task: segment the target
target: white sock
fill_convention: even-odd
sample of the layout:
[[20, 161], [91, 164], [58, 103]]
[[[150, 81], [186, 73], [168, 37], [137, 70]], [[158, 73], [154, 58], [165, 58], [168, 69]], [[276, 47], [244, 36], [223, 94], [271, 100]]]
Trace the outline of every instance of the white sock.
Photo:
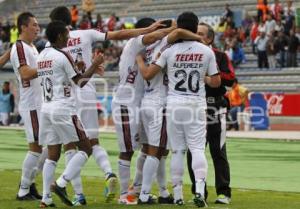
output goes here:
[[29, 192], [29, 188], [32, 182], [31, 180], [32, 176], [32, 173], [37, 164], [39, 158], [41, 154], [39, 153], [28, 151], [26, 156], [23, 162], [21, 182], [18, 194], [19, 196], [23, 196], [27, 194]]
[[[75, 193], [76, 194], [83, 194], [82, 180], [81, 179], [80, 173], [78, 173], [71, 181], [72, 186]], [[74, 156], [77, 152], [77, 150], [69, 150], [65, 152], [65, 165], [67, 166], [70, 161]]]
[[68, 164], [63, 173], [57, 180], [56, 182], [59, 187], [66, 187], [67, 183], [71, 180], [77, 175], [80, 174], [81, 169], [87, 161], [88, 159], [88, 155], [83, 151], [78, 151], [73, 157]]
[[52, 199], [50, 187], [51, 185], [54, 181], [54, 176], [57, 163], [57, 162], [47, 159], [46, 159], [44, 164], [43, 171], [43, 196], [42, 201], [48, 204], [52, 202]]
[[[204, 195], [204, 190], [205, 182], [207, 174], [208, 165], [207, 164], [207, 160], [205, 155], [204, 150], [191, 150], [192, 158], [192, 167], [194, 172], [196, 185], [196, 193], [200, 193], [203, 197]], [[198, 185], [197, 183], [198, 181]]]
[[35, 178], [39, 173], [43, 171], [43, 167], [46, 159], [47, 159], [48, 155], [48, 150], [45, 146], [45, 148], [43, 148], [42, 152], [38, 160], [37, 164], [32, 173], [31, 178], [31, 182], [33, 183], [35, 182]]
[[152, 186], [153, 180], [157, 171], [157, 169], [159, 165], [159, 161], [156, 157], [152, 156], [147, 156], [147, 157], [144, 164], [143, 171], [143, 175], [142, 186], [140, 196], [139, 198], [144, 202], [148, 200], [150, 192]]
[[108, 155], [105, 149], [98, 145], [94, 145], [92, 148], [92, 154], [97, 164], [104, 172], [106, 176], [107, 177], [112, 171], [111, 164], [110, 164]]
[[177, 151], [172, 152], [171, 163], [171, 176], [173, 188], [174, 195], [174, 199], [175, 201], [181, 199], [183, 199], [182, 190], [182, 180], [184, 173], [184, 161], [185, 152], [181, 150], [177, 150]]
[[136, 163], [136, 170], [134, 179], [133, 184], [133, 193], [136, 194], [140, 193], [142, 184], [143, 174], [143, 169], [144, 163], [147, 157], [145, 153], [141, 152], [140, 152], [137, 158]]
[[119, 164], [119, 170], [120, 188], [120, 194], [121, 196], [127, 194], [128, 192], [129, 183], [130, 179], [130, 166], [131, 162], [126, 160], [119, 159], [118, 166]]
[[166, 175], [166, 162], [167, 156], [162, 156], [162, 158], [160, 160], [159, 165], [157, 171], [157, 180], [159, 187], [159, 193], [161, 197], [168, 197], [170, 194], [167, 188]]

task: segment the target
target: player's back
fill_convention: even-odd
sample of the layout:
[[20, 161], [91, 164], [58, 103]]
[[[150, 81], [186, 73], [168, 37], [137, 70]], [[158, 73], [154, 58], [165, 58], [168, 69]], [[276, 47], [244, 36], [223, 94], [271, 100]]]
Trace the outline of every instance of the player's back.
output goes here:
[[136, 63], [136, 57], [138, 53], [142, 51], [145, 47], [142, 42], [143, 35], [138, 37], [130, 39], [126, 44], [123, 50], [122, 54], [120, 58], [119, 69], [119, 85], [114, 98], [114, 101], [118, 103], [134, 103], [139, 105], [143, 94], [143, 80]]
[[[157, 103], [164, 104], [166, 101], [168, 83], [168, 79], [166, 69], [164, 69], [157, 74], [150, 80], [144, 80], [144, 96], [143, 100], [145, 101], [145, 100]], [[156, 59], [164, 48], [168, 45], [166, 36], [164, 39], [158, 41], [151, 45], [146, 48], [145, 58], [146, 62], [149, 66], [153, 61], [157, 60]]]
[[205, 95], [204, 79], [207, 72], [218, 73], [217, 69], [216, 64], [214, 57], [213, 51], [208, 47], [198, 42], [194, 41], [182, 41], [184, 42], [177, 43], [166, 49], [162, 54], [160, 60], [165, 59], [168, 67], [169, 90], [168, 93], [168, 103], [179, 103], [187, 101], [197, 101], [200, 105], [206, 106]]
[[33, 79], [29, 81], [24, 81], [21, 77], [18, 69], [22, 66], [27, 65], [31, 68], [36, 69], [37, 67], [37, 62], [38, 52], [34, 45], [29, 45], [22, 41], [18, 40], [12, 47], [11, 51], [10, 56], [11, 63], [14, 70], [14, 72], [17, 77], [19, 84], [20, 95], [19, 106], [19, 111], [26, 110], [31, 110], [38, 109], [41, 104], [41, 92], [39, 86], [38, 79]]
[[51, 47], [46, 47], [40, 54], [38, 58], [38, 75], [41, 86], [43, 93], [43, 97], [42, 112], [66, 115], [67, 114], [76, 114], [75, 103], [75, 97], [74, 84], [70, 78], [74, 77], [77, 73], [74, 68], [72, 58], [67, 56], [69, 55], [62, 50]]

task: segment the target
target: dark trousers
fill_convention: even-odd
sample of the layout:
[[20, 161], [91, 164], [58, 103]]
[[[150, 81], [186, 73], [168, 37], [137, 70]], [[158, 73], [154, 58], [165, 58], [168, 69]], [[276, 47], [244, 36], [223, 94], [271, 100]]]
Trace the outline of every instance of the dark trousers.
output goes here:
[[269, 68], [268, 60], [266, 51], [259, 51], [258, 49], [258, 67], [261, 68]]
[[[214, 121], [217, 121], [213, 124], [211, 119], [212, 116], [208, 117], [207, 134], [207, 142], [209, 145], [210, 151], [213, 161], [215, 172], [215, 183], [216, 191], [217, 195], [223, 194], [231, 198], [231, 189], [229, 185], [230, 183], [230, 170], [226, 152], [225, 136], [226, 128], [226, 118], [225, 114], [220, 114], [222, 115], [217, 115]], [[192, 192], [195, 193], [195, 179], [194, 174], [192, 168], [192, 157], [190, 152], [188, 149], [187, 156], [187, 161], [188, 169], [190, 177], [192, 184]], [[206, 199], [207, 197], [207, 190], [206, 192]]]

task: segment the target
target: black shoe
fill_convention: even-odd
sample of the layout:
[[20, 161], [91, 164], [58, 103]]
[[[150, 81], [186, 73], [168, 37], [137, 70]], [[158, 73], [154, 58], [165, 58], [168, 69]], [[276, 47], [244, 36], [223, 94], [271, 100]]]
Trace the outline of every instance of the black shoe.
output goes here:
[[194, 199], [194, 204], [198, 207], [208, 207], [208, 206], [204, 198], [205, 197], [200, 196], [202, 195], [198, 193], [196, 193]]
[[20, 197], [17, 193], [16, 200], [23, 201], [32, 201], [37, 199], [29, 193], [25, 194], [27, 195], [21, 196]]
[[168, 197], [163, 197], [159, 196], [158, 199], [158, 203], [161, 204], [174, 204], [174, 199], [171, 193]]
[[29, 193], [37, 199], [40, 200], [42, 199], [42, 196], [38, 193], [35, 183], [32, 183], [30, 187]]
[[66, 192], [66, 188], [64, 187], [65, 188], [59, 187], [56, 183], [55, 181], [51, 186], [51, 191], [55, 193], [61, 200], [62, 202], [68, 206], [73, 206], [72, 202], [69, 200]]
[[146, 202], [144, 202], [140, 199], [138, 199], [138, 204], [155, 204], [156, 202], [150, 195], [148, 199]]
[[176, 200], [175, 204], [179, 206], [180, 206], [184, 205], [184, 201], [181, 199], [177, 199], [179, 200]]
[[42, 202], [41, 202], [39, 207], [42, 208], [51, 207], [55, 207], [57, 206], [53, 203], [52, 203], [48, 205], [46, 203]]

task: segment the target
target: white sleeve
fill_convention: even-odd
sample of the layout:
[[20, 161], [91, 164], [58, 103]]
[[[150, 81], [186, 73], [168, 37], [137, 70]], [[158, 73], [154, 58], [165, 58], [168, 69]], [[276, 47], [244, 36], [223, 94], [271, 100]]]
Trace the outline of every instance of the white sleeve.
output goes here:
[[160, 55], [158, 59], [152, 63], [159, 66], [163, 69], [166, 65], [167, 63], [167, 58], [168, 50], [164, 50]]
[[71, 79], [77, 75], [76, 68], [76, 67], [73, 62], [69, 57], [65, 56], [63, 56], [61, 60], [62, 63], [60, 63], [63, 67], [63, 69], [65, 72], [68, 78]]
[[209, 54], [207, 55], [209, 55], [208, 64], [207, 74], [210, 76], [214, 75], [219, 73], [217, 64], [214, 52], [211, 50], [209, 50]]
[[91, 42], [95, 42], [99, 41], [102, 42], [106, 40], [107, 33], [105, 33], [92, 29], [87, 30], [85, 31], [88, 37], [89, 35], [90, 39], [91, 40], [93, 41]]
[[11, 62], [15, 64], [13, 65], [18, 69], [22, 66], [26, 65], [30, 65], [28, 63], [28, 54], [27, 54], [23, 44], [21, 41], [17, 41], [14, 46], [14, 51], [12, 48], [12, 52], [10, 58]]
[[140, 36], [133, 38], [132, 43], [132, 47], [136, 48], [134, 50], [134, 51], [138, 51], [139, 52], [145, 48], [146, 47], [143, 43], [143, 41], [144, 35], [140, 35]]

